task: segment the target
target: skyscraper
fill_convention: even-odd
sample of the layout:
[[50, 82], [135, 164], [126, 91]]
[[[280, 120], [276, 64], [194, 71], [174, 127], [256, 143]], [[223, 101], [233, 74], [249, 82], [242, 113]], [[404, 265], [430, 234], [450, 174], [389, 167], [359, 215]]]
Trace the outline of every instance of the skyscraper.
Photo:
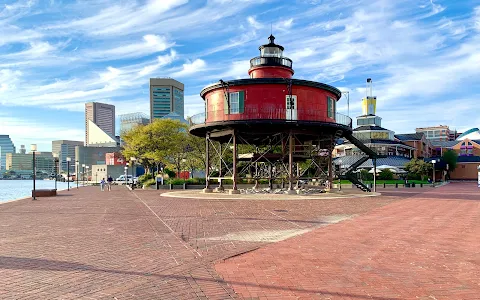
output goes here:
[[[85, 144], [88, 146], [91, 142], [92, 137], [89, 135], [90, 131], [94, 130], [98, 133], [97, 127], [109, 136], [115, 138], [115, 106], [107, 104], [94, 102], [90, 102], [85, 104]], [[92, 124], [97, 125], [92, 127]]]
[[9, 136], [10, 135], [0, 135], [0, 171], [5, 171], [6, 169], [6, 154], [9, 153], [15, 153], [15, 147]]
[[[52, 142], [52, 151], [53, 157], [59, 157], [59, 172], [67, 172], [67, 157], [70, 157], [72, 162], [75, 162], [76, 159], [75, 154], [75, 146], [82, 146], [85, 144], [81, 141], [57, 140]], [[75, 169], [74, 163], [70, 163], [70, 172], [73, 172]]]
[[184, 84], [173, 79], [169, 78], [150, 78], [150, 121], [160, 118], [169, 118], [171, 117], [177, 119], [179, 118], [183, 120], [184, 116]]

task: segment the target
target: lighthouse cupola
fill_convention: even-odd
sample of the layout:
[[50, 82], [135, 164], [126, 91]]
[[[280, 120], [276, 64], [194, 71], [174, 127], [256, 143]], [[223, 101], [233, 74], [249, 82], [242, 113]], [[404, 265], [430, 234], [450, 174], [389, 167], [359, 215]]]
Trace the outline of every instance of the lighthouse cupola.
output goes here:
[[280, 45], [274, 43], [275, 37], [271, 34], [268, 39], [269, 39], [269, 43], [259, 47], [260, 52], [260, 56], [250, 59], [250, 68], [248, 72], [251, 78], [291, 78], [294, 73], [292, 66], [292, 60], [288, 58], [283, 56], [284, 47]]

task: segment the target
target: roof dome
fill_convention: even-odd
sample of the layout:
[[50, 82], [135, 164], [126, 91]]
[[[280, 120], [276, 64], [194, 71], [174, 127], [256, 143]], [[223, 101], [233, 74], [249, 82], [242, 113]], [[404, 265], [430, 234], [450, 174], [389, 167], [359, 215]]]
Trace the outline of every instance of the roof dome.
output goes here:
[[466, 131], [457, 138], [457, 141], [466, 140], [464, 139], [475, 140], [480, 140], [480, 130], [477, 128], [473, 128]]

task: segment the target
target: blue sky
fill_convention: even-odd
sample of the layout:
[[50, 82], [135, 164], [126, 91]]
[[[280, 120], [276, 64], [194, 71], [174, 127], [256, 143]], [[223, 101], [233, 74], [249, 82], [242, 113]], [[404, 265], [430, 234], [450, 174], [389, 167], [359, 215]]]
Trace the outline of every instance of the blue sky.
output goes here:
[[[358, 116], [367, 76], [374, 79], [374, 93], [379, 99], [377, 112], [383, 119], [383, 126], [399, 133], [414, 132], [416, 127], [445, 124], [458, 131], [480, 126], [480, 0], [357, 0], [110, 0], [32, 0], [10, 1], [0, 0], [0, 134], [10, 134], [17, 147], [23, 144], [37, 143], [40, 150], [50, 151], [53, 139], [84, 140], [84, 103], [91, 101], [104, 102], [116, 105], [117, 114], [149, 110], [148, 85], [149, 77], [172, 77], [185, 83], [185, 114], [190, 115], [203, 111], [203, 102], [199, 96], [202, 87], [222, 79], [246, 78], [249, 59], [258, 55], [258, 45], [266, 43], [272, 26], [277, 42], [285, 47], [284, 55], [294, 60], [295, 77], [328, 83], [350, 93], [350, 116]], [[337, 112], [346, 113], [346, 99], [341, 99]]]

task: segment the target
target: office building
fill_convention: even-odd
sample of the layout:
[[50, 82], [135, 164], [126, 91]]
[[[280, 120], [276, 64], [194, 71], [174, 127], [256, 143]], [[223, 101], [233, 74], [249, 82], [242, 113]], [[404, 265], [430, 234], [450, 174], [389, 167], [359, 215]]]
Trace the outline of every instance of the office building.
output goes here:
[[440, 126], [428, 127], [420, 128], [416, 128], [416, 132], [419, 133], [424, 133], [426, 138], [427, 139], [431, 141], [444, 141], [455, 140], [455, 135], [453, 131], [450, 131], [449, 127], [445, 125], [438, 125]]
[[[33, 154], [31, 153], [21, 154], [23, 153], [6, 153], [6, 169], [10, 171], [33, 171]], [[36, 150], [35, 155], [36, 167], [37, 173], [42, 172], [49, 175], [54, 172], [55, 168], [55, 164], [52, 152], [37, 152]]]
[[150, 121], [161, 118], [172, 118], [179, 119], [184, 122], [184, 84], [170, 78], [150, 78]]
[[81, 146], [75, 146], [75, 161], [72, 160], [71, 164], [73, 164], [79, 167], [75, 169], [75, 173], [82, 172], [82, 163], [91, 168], [94, 165], [107, 165], [106, 158], [106, 154], [120, 151], [120, 146], [110, 147], [97, 147], [89, 146], [91, 147]]
[[122, 134], [129, 131], [136, 126], [141, 125], [147, 125], [150, 121], [150, 120], [146, 114], [139, 112], [135, 113], [124, 114], [119, 116], [120, 122], [120, 133]]
[[[85, 137], [85, 145], [89, 145], [98, 142], [98, 131], [100, 130], [104, 132], [108, 137], [115, 139], [115, 106], [107, 104], [94, 102], [90, 102], [85, 104], [85, 126], [86, 130]], [[101, 137], [100, 140], [106, 139]], [[96, 131], [93, 133], [90, 131]]]
[[[76, 161], [75, 160], [75, 146], [82, 146], [85, 144], [81, 141], [59, 140], [55, 140], [57, 141], [52, 141], [52, 152], [53, 156], [59, 158], [59, 173], [67, 173], [67, 157], [70, 157], [72, 162]], [[75, 170], [74, 163], [70, 163], [70, 172], [73, 172]]]
[[6, 157], [7, 153], [15, 153], [16, 151], [15, 147], [12, 141], [9, 136], [10, 135], [0, 135], [0, 171], [5, 171], [6, 169]]

